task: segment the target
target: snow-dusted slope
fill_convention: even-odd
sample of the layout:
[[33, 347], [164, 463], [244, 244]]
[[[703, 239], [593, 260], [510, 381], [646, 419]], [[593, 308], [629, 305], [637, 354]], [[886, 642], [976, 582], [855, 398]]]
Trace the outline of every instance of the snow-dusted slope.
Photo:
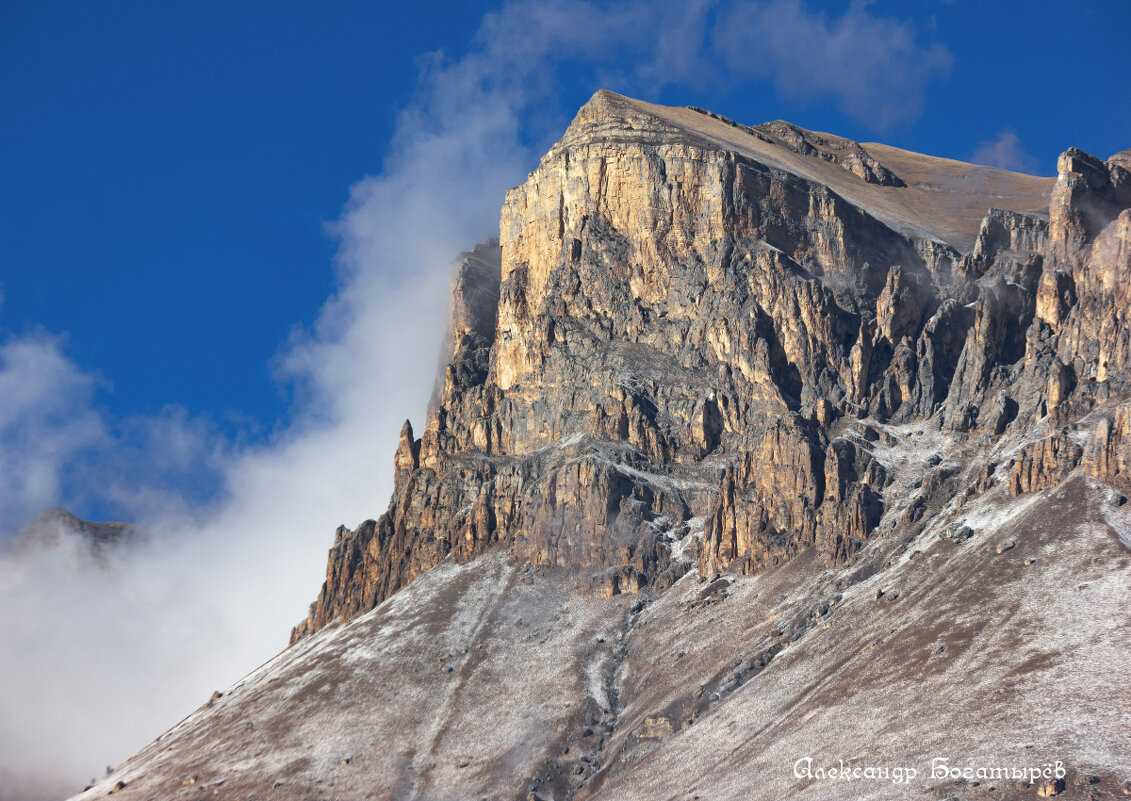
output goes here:
[[[805, 555], [760, 576], [707, 580], [690, 573], [662, 596], [587, 597], [565, 576], [510, 562], [496, 552], [464, 566], [444, 563], [362, 618], [324, 631], [285, 652], [179, 724], [79, 798], [101, 798], [123, 781], [122, 798], [453, 799], [630, 799], [913, 798], [933, 787], [960, 798], [1030, 797], [1013, 779], [968, 786], [931, 777], [932, 759], [947, 758], [951, 766], [1025, 770], [1060, 761], [1068, 783], [1096, 776], [1088, 792], [1111, 798], [1131, 775], [1131, 693], [1127, 685], [1131, 636], [1131, 554], [1118, 535], [1131, 521], [1120, 494], [1087, 476], [1075, 475], [1053, 490], [1015, 498], [1001, 485], [965, 510], [963, 519], [976, 533], [961, 544], [938, 537], [948, 516], [944, 509], [919, 537], [906, 542], [898, 524], [872, 543], [855, 565], [831, 569]], [[798, 780], [794, 764], [809, 756], [819, 765], [915, 769], [918, 775], [903, 780]], [[897, 431], [886, 456], [915, 451], [915, 431]]]

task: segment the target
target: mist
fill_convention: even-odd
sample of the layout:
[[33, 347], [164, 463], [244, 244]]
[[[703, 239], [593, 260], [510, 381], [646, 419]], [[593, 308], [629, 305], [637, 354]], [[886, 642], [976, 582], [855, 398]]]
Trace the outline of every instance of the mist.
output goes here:
[[[447, 313], [450, 266], [460, 252], [496, 233], [505, 190], [520, 182], [575, 112], [556, 105], [558, 70], [564, 61], [585, 64], [590, 87], [653, 95], [667, 85], [702, 86], [705, 81], [774, 80], [765, 58], [744, 66], [732, 45], [744, 25], [800, 26], [812, 52], [830, 52], [819, 45], [871, 24], [897, 33], [895, 49], [872, 57], [873, 69], [897, 72], [905, 61], [918, 67], [878, 99], [837, 81], [841, 60], [814, 66], [801, 51], [766, 56], [827, 75], [813, 90], [873, 114], [880, 101], [891, 104], [883, 124], [905, 118], [945, 59], [937, 48], [921, 52], [907, 27], [872, 18], [856, 3], [840, 22], [808, 13], [800, 3], [744, 4], [723, 36], [711, 21], [714, 4], [559, 2], [508, 5], [485, 17], [466, 54], [454, 60], [439, 52], [422, 56], [413, 100], [400, 112], [380, 171], [353, 184], [341, 216], [327, 231], [337, 241], [336, 286], [311, 328], [292, 331], [274, 363], [278, 382], [295, 390], [288, 427], [252, 444], [226, 438], [207, 418], [192, 418], [174, 404], [154, 417], [114, 421], [97, 407], [97, 393], [108, 379], [68, 359], [65, 339], [44, 331], [0, 344], [0, 526], [8, 536], [45, 506], [70, 506], [92, 496], [112, 500], [148, 536], [128, 547], [112, 549], [101, 562], [66, 535], [57, 546], [0, 555], [0, 674], [6, 690], [0, 700], [0, 800], [61, 797], [116, 764], [286, 645], [288, 634], [317, 594], [335, 528], [380, 515], [392, 491], [392, 458], [403, 419], [422, 422], [436, 374]], [[629, 52], [634, 69], [609, 67]]]
[[1024, 150], [1016, 133], [1010, 130], [1003, 130], [994, 139], [981, 142], [969, 158], [971, 162], [1001, 169], [1030, 174], [1038, 174], [1038, 165], [1035, 159]]

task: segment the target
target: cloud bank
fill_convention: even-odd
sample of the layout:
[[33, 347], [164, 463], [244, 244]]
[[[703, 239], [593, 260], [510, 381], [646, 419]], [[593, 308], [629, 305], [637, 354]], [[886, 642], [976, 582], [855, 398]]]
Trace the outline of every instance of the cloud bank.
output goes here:
[[921, 115], [927, 83], [950, 72], [953, 57], [943, 45], [920, 46], [915, 28], [905, 21], [870, 16], [865, 0], [854, 0], [839, 19], [808, 11], [800, 0], [738, 3], [722, 12], [716, 31], [716, 42], [732, 75], [741, 78], [768, 78], [783, 98], [807, 103], [825, 97], [834, 98], [840, 110], [878, 132], [915, 121]]
[[69, 462], [78, 453], [106, 442], [108, 435], [103, 420], [92, 408], [95, 392], [101, 382], [98, 376], [81, 370], [63, 355], [63, 340], [38, 331], [20, 339], [14, 339], [0, 344], [0, 510], [0, 525], [9, 528], [17, 521], [25, 521], [59, 498]]
[[447, 310], [449, 266], [456, 253], [495, 233], [504, 191], [520, 181], [569, 117], [555, 102], [563, 65], [583, 65], [584, 82], [650, 95], [672, 84], [695, 89], [713, 81], [768, 80], [792, 100], [831, 97], [849, 114], [882, 127], [913, 119], [928, 81], [945, 71], [950, 58], [942, 48], [919, 46], [909, 24], [872, 17], [860, 2], [836, 19], [812, 13], [800, 2], [743, 3], [724, 7], [712, 2], [605, 3], [557, 0], [539, 4], [512, 3], [485, 17], [467, 52], [455, 59], [438, 52], [423, 57], [415, 95], [399, 116], [381, 171], [356, 183], [332, 235], [338, 240], [337, 287], [310, 330], [295, 331], [277, 359], [279, 380], [296, 387], [292, 425], [253, 445], [226, 441], [207, 420], [191, 419], [175, 406], [154, 417], [112, 421], [96, 405], [103, 378], [68, 361], [63, 340], [39, 333], [0, 344], [0, 526], [9, 532], [47, 505], [74, 505], [90, 495], [112, 500], [151, 537], [98, 563], [66, 536], [57, 548], [0, 557], [0, 675], [9, 691], [0, 698], [0, 786], [36, 785], [46, 797], [80, 785], [105, 764], [119, 761], [279, 649], [317, 591], [334, 528], [380, 514], [392, 489], [391, 459], [402, 420], [422, 418], [433, 385]]
[[1036, 160], [1024, 150], [1016, 133], [1010, 130], [1003, 130], [994, 139], [981, 142], [970, 158], [971, 162], [1001, 169], [1030, 174], [1037, 174], [1038, 166]]

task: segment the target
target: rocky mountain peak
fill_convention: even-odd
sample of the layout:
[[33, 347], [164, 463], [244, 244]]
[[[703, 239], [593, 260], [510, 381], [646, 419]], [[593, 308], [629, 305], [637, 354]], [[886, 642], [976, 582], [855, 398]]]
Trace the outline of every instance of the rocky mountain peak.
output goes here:
[[59, 508], [47, 508], [40, 513], [37, 518], [18, 532], [11, 543], [11, 549], [16, 552], [45, 547], [49, 548], [58, 546], [63, 536], [74, 536], [97, 558], [105, 557], [107, 550], [117, 545], [128, 542], [139, 536], [141, 532], [131, 524], [115, 522], [93, 522], [82, 519], [67, 510]]
[[[404, 422], [393, 461], [395, 492], [383, 515], [335, 533], [322, 589], [282, 655], [220, 694], [89, 790], [84, 799], [116, 792], [149, 798], [341, 797], [562, 799], [935, 797], [1020, 799], [1063, 792], [1111, 799], [1129, 776], [1126, 688], [1111, 679], [1127, 667], [1125, 611], [1131, 582], [1131, 214], [1126, 161], [1067, 150], [1055, 178], [1027, 176], [805, 130], [781, 121], [749, 127], [701, 109], [658, 106], [599, 91], [501, 209], [499, 236], [462, 255], [454, 266], [445, 361], [423, 426]], [[807, 756], [856, 755], [922, 771], [913, 783], [810, 782], [789, 769]], [[1067, 764], [1065, 777], [986, 782], [928, 778], [932, 758], [980, 755], [996, 768]]]
[[[1124, 234], [1109, 225], [1127, 204], [1125, 169], [1072, 150], [1065, 152], [1056, 181], [961, 164], [817, 133], [780, 121], [749, 127], [700, 109], [659, 107], [603, 90], [594, 95], [524, 183], [507, 193], [497, 242], [483, 243], [459, 260], [452, 286], [449, 359], [420, 440], [407, 423], [396, 456], [397, 491], [386, 515], [336, 539], [323, 592], [292, 639], [364, 612], [445, 559], [470, 560], [497, 546], [536, 565], [564, 567], [599, 595], [668, 587], [687, 571], [756, 573], [812, 550], [834, 565], [851, 559], [900, 505], [890, 498], [893, 475], [871, 447], [887, 426], [915, 423], [961, 438], [1017, 435], [1053, 415], [1080, 414], [1112, 397], [1114, 373], [1124, 380], [1127, 352], [1121, 290], [1104, 284], [1087, 249], [1100, 237], [1122, 247]], [[914, 527], [953, 485], [944, 482], [900, 514]]]

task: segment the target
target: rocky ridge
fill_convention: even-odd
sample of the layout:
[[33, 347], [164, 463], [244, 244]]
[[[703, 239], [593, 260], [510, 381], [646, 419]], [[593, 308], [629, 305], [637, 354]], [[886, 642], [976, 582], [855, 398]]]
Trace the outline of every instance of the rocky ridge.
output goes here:
[[[663, 108], [599, 92], [503, 208], [499, 237], [468, 252], [455, 270], [446, 364], [421, 435], [406, 422], [394, 457], [395, 493], [384, 516], [336, 533], [321, 594], [281, 655], [214, 697], [78, 798], [376, 799], [530, 801], [749, 799], [1115, 799], [1131, 791], [1127, 608], [1131, 595], [1131, 402], [1127, 325], [1131, 223], [1126, 152], [1104, 162], [1069, 149], [1054, 180], [1017, 175], [806, 131], [780, 122], [748, 127], [700, 110]], [[816, 766], [917, 771], [850, 783], [796, 774], [806, 757]], [[932, 775], [940, 757], [960, 775]], [[999, 771], [966, 779], [960, 769]]]
[[[599, 91], [526, 181], [506, 195], [498, 241], [479, 246], [461, 261], [453, 283], [450, 358], [420, 438], [407, 421], [395, 456], [396, 490], [386, 514], [335, 536], [324, 588], [291, 641], [363, 613], [448, 557], [465, 562], [500, 544], [516, 558], [570, 570], [598, 595], [667, 588], [686, 571], [756, 573], [813, 549], [832, 565], [852, 559], [891, 506], [884, 498], [894, 479], [868, 448], [886, 425], [926, 421], [942, 432], [986, 445], [1028, 431], [1039, 421], [1058, 430], [1022, 447], [1006, 468], [1018, 493], [1044, 489], [1084, 461], [1096, 477], [1125, 483], [1128, 373], [1127, 281], [1131, 175], [1118, 156], [1106, 163], [1073, 149], [1061, 157], [1056, 181], [980, 169], [998, 204], [975, 225], [968, 208], [982, 200], [947, 190], [959, 178], [967, 194], [972, 167], [807, 131], [780, 121], [750, 128], [698, 109], [668, 109]], [[1087, 456], [1068, 426], [1091, 412], [1104, 420]], [[957, 483], [937, 480], [906, 515], [910, 524]]]

